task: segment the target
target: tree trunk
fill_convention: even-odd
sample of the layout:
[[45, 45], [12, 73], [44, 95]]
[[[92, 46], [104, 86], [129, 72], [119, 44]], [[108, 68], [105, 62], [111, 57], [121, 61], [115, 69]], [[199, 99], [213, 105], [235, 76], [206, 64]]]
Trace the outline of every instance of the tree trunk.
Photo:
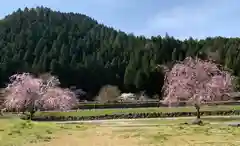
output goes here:
[[33, 111], [30, 111], [30, 115], [29, 118], [31, 121], [36, 111], [35, 110], [31, 110]]
[[197, 112], [197, 119], [200, 119], [200, 106], [198, 104], [194, 104], [195, 107]]
[[35, 105], [33, 101], [32, 105], [31, 103], [29, 107], [28, 106], [29, 116], [29, 120], [33, 120], [32, 119], [36, 111]]

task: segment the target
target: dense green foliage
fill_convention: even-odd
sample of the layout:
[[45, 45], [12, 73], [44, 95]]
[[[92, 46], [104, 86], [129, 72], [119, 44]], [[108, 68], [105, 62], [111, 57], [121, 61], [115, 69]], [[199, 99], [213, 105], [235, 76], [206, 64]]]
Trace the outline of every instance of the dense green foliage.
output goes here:
[[48, 72], [58, 76], [63, 86], [75, 86], [84, 90], [88, 93], [88, 99], [92, 99], [103, 85], [109, 84], [118, 86], [120, 90], [127, 92], [129, 91], [133, 92], [144, 91], [151, 95], [156, 94], [160, 94], [163, 82], [163, 75], [160, 70], [155, 67], [159, 64], [170, 65], [175, 61], [184, 59], [187, 56], [191, 56], [209, 54], [209, 52], [218, 52], [219, 58], [222, 64], [232, 69], [236, 75], [240, 75], [240, 63], [238, 63], [240, 59], [239, 47], [240, 43], [240, 39], [236, 38], [225, 38], [219, 37], [202, 40], [195, 40], [191, 38], [187, 40], [181, 41], [167, 35], [165, 37], [157, 36], [148, 39], [142, 36], [136, 36], [109, 28], [86, 16], [81, 14], [55, 12], [47, 8], [39, 7], [32, 9], [18, 10], [0, 21], [0, 83], [2, 87], [8, 81], [8, 77], [14, 73], [19, 72], [31, 72], [37, 74]]

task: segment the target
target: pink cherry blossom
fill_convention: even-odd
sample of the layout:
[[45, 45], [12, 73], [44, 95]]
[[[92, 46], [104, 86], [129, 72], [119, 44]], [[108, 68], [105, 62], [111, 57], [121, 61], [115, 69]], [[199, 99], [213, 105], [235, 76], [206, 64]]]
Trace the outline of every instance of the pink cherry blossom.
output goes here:
[[77, 103], [77, 99], [74, 93], [72, 92], [68, 89], [63, 89], [59, 87], [58, 88], [59, 82], [59, 81], [56, 77], [52, 76], [48, 76], [50, 77], [44, 79], [35, 77], [32, 75], [28, 73], [24, 73], [20, 74], [16, 74], [10, 77], [10, 83], [6, 86], [7, 95], [5, 98], [5, 104], [4, 104], [7, 109], [8, 110], [12, 110], [20, 112], [21, 111], [25, 111], [29, 108], [39, 109], [44, 110], [64, 110], [71, 109]]
[[165, 80], [163, 88], [164, 92], [164, 102], [168, 104], [175, 104], [181, 101], [184, 101], [198, 103], [213, 101], [228, 100], [231, 98], [229, 97], [224, 99], [221, 97], [227, 94], [234, 91], [234, 82], [235, 78], [231, 74], [230, 72], [226, 71], [220, 65], [213, 63], [215, 62], [203, 60], [196, 58], [187, 57], [186, 59], [181, 62], [176, 63], [169, 71], [165, 73]]

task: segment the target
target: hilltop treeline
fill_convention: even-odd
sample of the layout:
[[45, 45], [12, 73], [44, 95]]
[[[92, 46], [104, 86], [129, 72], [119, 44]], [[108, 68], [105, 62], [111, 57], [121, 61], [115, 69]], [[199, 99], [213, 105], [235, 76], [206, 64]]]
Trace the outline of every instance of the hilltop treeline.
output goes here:
[[0, 20], [0, 83], [2, 88], [8, 80], [9, 76], [17, 72], [30, 72], [37, 74], [48, 72], [58, 76], [63, 87], [75, 86], [84, 90], [89, 94], [88, 99], [92, 98], [99, 90], [103, 86], [107, 84], [115, 85], [125, 92], [133, 92], [146, 91], [149, 95], [160, 94], [163, 83], [163, 75], [158, 67], [159, 64], [170, 65], [178, 60], [182, 60], [187, 56], [208, 56], [213, 53], [223, 65], [232, 69], [235, 75], [240, 75], [240, 56], [239, 52], [240, 46], [240, 38], [225, 38], [221, 37], [207, 38], [204, 40], [196, 40], [192, 38], [182, 41], [167, 35], [163, 37], [159, 36], [148, 38], [141, 36], [136, 36], [119, 31], [113, 29], [100, 24], [95, 20], [85, 15], [72, 13], [64, 13], [53, 11], [50, 8], [38, 7], [29, 9], [25, 7], [24, 11], [20, 9]]

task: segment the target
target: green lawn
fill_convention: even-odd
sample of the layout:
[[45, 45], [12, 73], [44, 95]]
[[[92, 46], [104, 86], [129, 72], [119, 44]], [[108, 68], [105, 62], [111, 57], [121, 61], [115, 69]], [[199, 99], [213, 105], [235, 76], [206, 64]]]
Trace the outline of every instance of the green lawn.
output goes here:
[[12, 118], [10, 119], [0, 119], [0, 146], [33, 146], [39, 143], [46, 143], [54, 139], [59, 132], [66, 132], [70, 130], [74, 131], [75, 130], [79, 131], [84, 130], [87, 128], [82, 125], [72, 125], [66, 124], [62, 125], [51, 123], [46, 122], [42, 123], [28, 121], [24, 121], [17, 118]]
[[[104, 109], [86, 110], [82, 110], [66, 112], [39, 112], [35, 114], [37, 115], [44, 115], [67, 116], [93, 116], [109, 114], [113, 114], [132, 113], [140, 113], [159, 112], [190, 112], [195, 111], [195, 108], [190, 106], [188, 107], [174, 107], [170, 108], [168, 107], [150, 108], [133, 108], [115, 109]], [[201, 111], [221, 111], [236, 110], [240, 110], [240, 106], [234, 106], [220, 105], [218, 106], [203, 106], [201, 107]]]
[[240, 145], [239, 137], [240, 133], [240, 129], [236, 127], [230, 127], [223, 123], [227, 121], [240, 121], [240, 117], [229, 118], [227, 119], [202, 117], [205, 123], [218, 122], [218, 124], [205, 124], [204, 126], [188, 125], [181, 124], [184, 122], [191, 120], [185, 119], [171, 120], [167, 119], [129, 120], [117, 120], [105, 122], [98, 124], [79, 124], [60, 124], [45, 122], [35, 122], [23, 121], [16, 118], [8, 119], [0, 119], [0, 146], [108, 146], [171, 146], [236, 146]]

